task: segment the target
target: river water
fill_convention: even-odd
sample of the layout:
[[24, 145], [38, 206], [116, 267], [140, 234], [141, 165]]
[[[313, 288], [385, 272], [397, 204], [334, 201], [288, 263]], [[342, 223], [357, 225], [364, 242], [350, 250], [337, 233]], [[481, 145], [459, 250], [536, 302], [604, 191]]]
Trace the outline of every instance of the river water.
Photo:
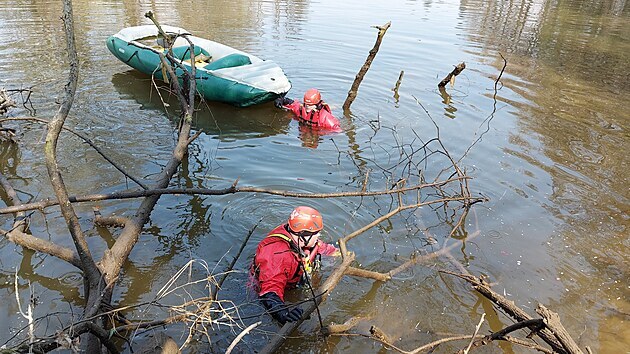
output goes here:
[[[193, 33], [278, 62], [294, 85], [288, 96], [299, 97], [307, 88], [318, 87], [341, 121], [345, 132], [321, 137], [301, 132], [290, 116], [268, 104], [242, 109], [211, 102], [201, 105], [193, 129], [203, 131], [172, 185], [187, 187], [225, 188], [239, 178], [239, 185], [318, 193], [358, 191], [368, 170], [371, 189], [386, 188], [395, 176], [386, 171], [398, 161], [401, 147], [437, 136], [431, 117], [439, 127], [441, 141], [455, 158], [466, 155], [460, 163], [472, 178], [471, 191], [490, 200], [475, 205], [458, 240], [479, 230], [479, 235], [452, 254], [474, 275], [487, 275], [499, 291], [534, 316], [538, 301], [560, 314], [563, 323], [579, 344], [601, 353], [626, 353], [630, 350], [629, 183], [630, 117], [625, 106], [630, 100], [630, 5], [624, 0], [594, 1], [449, 1], [341, 1], [191, 1], [157, 0], [149, 2], [127, 1], [74, 1], [74, 10], [80, 73], [77, 95], [66, 125], [84, 133], [135, 176], [149, 181], [161, 170], [175, 142], [177, 100], [166, 98], [171, 107], [164, 107], [149, 79], [117, 61], [106, 49], [105, 39], [123, 27], [149, 23], [143, 14], [152, 10], [161, 23], [184, 27]], [[284, 222], [292, 207], [306, 202], [323, 212], [326, 225], [325, 239], [331, 242], [388, 212], [392, 200], [354, 198], [299, 200], [266, 195], [240, 194], [224, 196], [162, 196], [120, 279], [114, 298], [125, 305], [150, 300], [172, 274], [191, 259], [205, 260], [216, 273], [226, 268], [251, 228], [258, 225], [223, 289], [223, 297], [239, 304], [253, 300], [245, 291], [246, 271], [257, 242], [274, 226]], [[481, 332], [512, 324], [459, 280], [436, 272], [449, 265], [438, 262], [430, 267], [419, 266], [385, 284], [346, 276], [322, 308], [323, 321], [341, 323], [353, 316], [372, 316], [370, 322], [386, 330], [400, 348], [411, 349], [438, 338], [435, 332], [472, 333], [483, 312], [489, 317]], [[32, 104], [36, 118], [52, 118], [66, 81], [67, 65], [59, 1], [0, 1], [0, 88], [33, 87]], [[18, 313], [13, 281], [17, 268], [21, 299], [28, 297], [29, 283], [37, 298], [35, 317], [55, 313], [39, 330], [50, 330], [81, 311], [81, 278], [74, 268], [48, 256], [33, 254], [2, 239], [0, 249], [0, 340], [2, 344], [27, 322]], [[414, 250], [432, 251], [428, 235], [442, 243], [453, 224], [428, 207], [396, 217], [368, 231], [350, 245], [362, 267], [385, 272], [403, 262]], [[18, 144], [1, 143], [0, 166], [25, 202], [52, 196], [43, 159], [43, 127], [33, 122], [3, 123], [18, 129]], [[71, 194], [115, 191], [135, 186], [77, 138], [63, 134], [59, 162]], [[377, 352], [382, 346], [359, 336], [324, 339], [309, 334], [318, 320], [312, 319], [302, 327], [304, 337], [288, 341], [290, 352]], [[52, 208], [32, 214], [31, 231], [37, 235], [71, 247], [71, 242], [58, 209]], [[392, 24], [349, 112], [340, 109], [350, 86], [376, 39], [375, 25]], [[92, 203], [76, 206], [94, 254], [99, 254], [114, 241], [117, 232], [93, 227]], [[224, 351], [239, 328], [216, 327], [210, 341], [200, 338], [189, 346], [192, 352]], [[103, 214], [131, 215], [138, 201], [98, 202]], [[442, 96], [437, 83], [461, 61], [467, 66]], [[265, 332], [255, 331], [237, 348], [249, 353], [265, 343]], [[523, 349], [504, 344], [486, 347], [483, 352], [522, 353]], [[8, 115], [22, 118], [34, 113], [20, 106]], [[169, 332], [182, 345], [182, 327], [173, 326]], [[454, 352], [466, 343], [440, 347], [439, 352]], [[401, 71], [405, 72], [398, 92], [392, 91]], [[275, 326], [267, 319], [260, 329], [274, 332]], [[4, 215], [1, 227], [10, 228], [12, 217]], [[139, 310], [126, 313], [130, 319], [144, 314]], [[426, 174], [441, 166], [427, 165]]]

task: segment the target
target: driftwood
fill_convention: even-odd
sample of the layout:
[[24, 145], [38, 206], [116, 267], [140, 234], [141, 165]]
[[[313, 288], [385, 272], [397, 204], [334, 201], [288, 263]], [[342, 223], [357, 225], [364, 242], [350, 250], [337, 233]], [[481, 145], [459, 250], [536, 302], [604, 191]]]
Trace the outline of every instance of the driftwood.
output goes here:
[[368, 316], [365, 317], [352, 317], [342, 324], [338, 324], [332, 323], [323, 328], [322, 327], [322, 331], [325, 335], [329, 335], [342, 333], [346, 332], [351, 329], [355, 326], [361, 321], [368, 320], [372, 317]]
[[16, 103], [12, 100], [4, 89], [0, 89], [0, 115], [6, 114], [11, 107], [15, 107]]
[[456, 65], [454, 69], [442, 80], [440, 82], [437, 86], [442, 88], [446, 86], [449, 82], [453, 82], [454, 84], [455, 77], [461, 73], [465, 68], [466, 66], [464, 62], [461, 63], [457, 65]]
[[394, 88], [392, 88], [392, 91], [394, 91], [394, 99], [398, 102], [400, 96], [399, 95], [399, 90], [404, 74], [404, 70], [401, 70], [397, 81]]
[[529, 320], [518, 322], [499, 331], [495, 332], [473, 341], [470, 344], [465, 350], [461, 350], [456, 354], [465, 354], [469, 352], [469, 350], [485, 345], [496, 340], [502, 340], [511, 342], [523, 346], [529, 347], [545, 353], [554, 353], [554, 351], [542, 347], [532, 342], [527, 342], [510, 337], [508, 334], [517, 330], [528, 328], [540, 328], [544, 327], [542, 319], [532, 319]]
[[356, 333], [334, 333], [330, 335], [337, 336], [356, 336], [368, 338], [381, 343], [385, 346], [397, 352], [404, 354], [417, 354], [426, 352], [430, 352], [440, 345], [446, 343], [456, 341], [468, 340], [473, 339], [482, 338], [482, 336], [473, 337], [472, 335], [453, 336], [436, 340], [409, 351], [402, 349], [391, 343], [385, 340], [386, 339], [378, 335], [374, 335], [373, 333], [368, 334]]
[[538, 314], [542, 316], [545, 326], [551, 330], [557, 338], [567, 350], [570, 354], [581, 354], [583, 353], [563, 326], [561, 322], [558, 314], [551, 311], [541, 304], [538, 304], [536, 311]]
[[357, 95], [359, 87], [365, 75], [369, 69], [373, 60], [378, 52], [380, 45], [385, 34], [391, 25], [391, 21], [382, 26], [372, 26], [378, 29], [377, 39], [372, 49], [371, 49], [365, 62], [357, 74], [349, 91], [346, 99], [343, 105], [344, 111], [347, 111], [350, 107]]
[[477, 291], [490, 300], [518, 322], [518, 323], [503, 330], [498, 332], [493, 336], [486, 336], [485, 340], [472, 345], [477, 346], [483, 345], [492, 340], [505, 338], [506, 334], [516, 329], [524, 328], [528, 328], [546, 342], [551, 347], [554, 352], [570, 354], [582, 354], [581, 350], [566, 331], [560, 322], [558, 315], [550, 311], [542, 305], [539, 305], [536, 311], [544, 318], [540, 319], [534, 319], [523, 310], [516, 306], [514, 302], [507, 299], [503, 296], [493, 291], [487, 282], [480, 278], [467, 274], [457, 274], [443, 269], [441, 272], [454, 275], [469, 282], [473, 287]]

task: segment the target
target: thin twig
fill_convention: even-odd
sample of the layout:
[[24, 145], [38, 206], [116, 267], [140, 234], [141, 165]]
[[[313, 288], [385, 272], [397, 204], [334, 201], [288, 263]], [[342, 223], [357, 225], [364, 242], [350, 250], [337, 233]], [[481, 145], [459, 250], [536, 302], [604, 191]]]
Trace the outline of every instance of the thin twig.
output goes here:
[[[27, 312], [25, 313], [22, 308], [19, 296], [18, 281], [18, 270], [16, 267], [15, 274], [15, 279], [14, 283], [16, 288], [14, 289], [17, 303], [20, 314], [28, 321], [29, 327], [29, 351], [33, 352], [32, 351], [32, 345], [35, 340], [34, 331], [34, 324], [31, 304], [30, 300], [27, 308]], [[31, 285], [29, 281], [29, 290], [31, 289]]]
[[232, 341], [230, 345], [227, 349], [225, 353], [226, 354], [230, 354], [238, 342], [248, 333], [257, 326], [263, 322], [259, 321], [249, 326], [244, 330]]
[[473, 345], [474, 339], [477, 335], [485, 319], [485, 313], [483, 313], [478, 324], [477, 325], [473, 334], [470, 342], [467, 347], [463, 352], [463, 354], [468, 354], [469, 351], [472, 345]]

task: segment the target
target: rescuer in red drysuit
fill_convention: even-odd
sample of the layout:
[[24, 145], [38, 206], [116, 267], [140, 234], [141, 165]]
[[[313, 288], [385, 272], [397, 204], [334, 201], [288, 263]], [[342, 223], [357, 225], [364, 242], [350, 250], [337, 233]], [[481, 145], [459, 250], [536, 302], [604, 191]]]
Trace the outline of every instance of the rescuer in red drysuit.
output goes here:
[[283, 108], [293, 112], [301, 125], [305, 125], [321, 132], [340, 132], [341, 130], [338, 119], [334, 117], [330, 108], [321, 98], [320, 92], [316, 89], [308, 89], [304, 95], [304, 103], [302, 104], [295, 100], [284, 97], [277, 98], [274, 102], [275, 106], [279, 108]]
[[315, 209], [304, 206], [299, 206], [293, 210], [286, 224], [280, 225], [270, 232], [259, 244], [257, 248], [252, 269], [253, 274], [257, 281], [257, 293], [264, 307], [270, 312], [272, 316], [282, 324], [299, 320], [304, 310], [296, 306], [285, 305], [284, 300], [285, 289], [295, 287], [304, 280], [312, 270], [319, 268], [321, 255], [337, 255], [338, 251], [335, 246], [323, 242], [318, 238], [323, 227], [322, 215]]

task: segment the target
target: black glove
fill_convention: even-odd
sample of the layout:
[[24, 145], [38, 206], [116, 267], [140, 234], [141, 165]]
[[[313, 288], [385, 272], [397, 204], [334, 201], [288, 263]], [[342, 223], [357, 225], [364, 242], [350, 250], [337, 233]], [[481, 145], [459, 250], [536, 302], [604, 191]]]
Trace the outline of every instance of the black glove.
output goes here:
[[274, 100], [274, 104], [277, 108], [281, 108], [286, 105], [292, 104], [295, 101], [291, 99], [286, 97], [279, 97]]
[[273, 292], [270, 292], [259, 297], [264, 307], [268, 310], [272, 317], [278, 321], [283, 325], [287, 322], [294, 322], [300, 320], [304, 311], [301, 308], [296, 306], [292, 309], [283, 302], [277, 294]]

